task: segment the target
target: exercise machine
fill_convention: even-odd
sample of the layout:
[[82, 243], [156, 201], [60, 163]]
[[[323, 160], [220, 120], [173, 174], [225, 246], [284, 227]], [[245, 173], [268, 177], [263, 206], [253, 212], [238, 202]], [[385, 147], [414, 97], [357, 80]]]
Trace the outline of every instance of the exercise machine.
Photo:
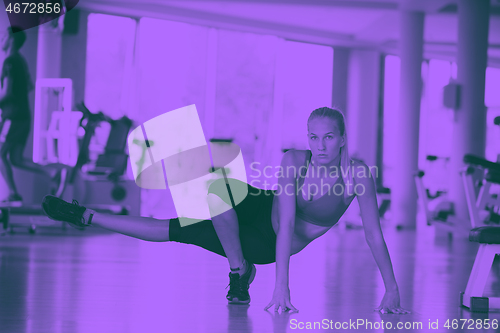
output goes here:
[[[499, 194], [491, 191], [492, 187], [500, 185], [500, 164], [485, 160], [483, 158], [471, 155], [466, 155], [465, 159], [471, 164], [467, 171], [471, 174], [478, 170], [484, 174], [484, 180], [480, 182], [475, 183], [469, 177], [465, 183], [466, 189], [467, 201], [469, 205], [469, 212], [472, 224], [485, 219], [496, 226], [485, 226], [472, 229], [469, 235], [469, 241], [479, 243], [479, 248], [474, 263], [465, 291], [460, 293], [460, 306], [467, 307], [473, 312], [488, 312], [491, 310], [500, 310], [500, 297], [485, 297], [484, 292], [485, 286], [496, 255], [500, 253], [500, 217], [499, 213], [500, 201]], [[477, 193], [476, 205], [473, 205], [473, 201], [468, 198]], [[494, 125], [500, 125], [500, 115], [494, 119]]]
[[[500, 154], [497, 158], [497, 163], [469, 154], [464, 157], [464, 162], [469, 165], [467, 170], [467, 174], [472, 175], [480, 173], [481, 179], [478, 181], [472, 177], [468, 177], [464, 178], [464, 183], [470, 217], [472, 225], [480, 226], [481, 222], [491, 225], [500, 225], [500, 162]], [[500, 115], [494, 118], [494, 125], [500, 125]], [[477, 196], [477, 200], [472, 200]]]
[[[489, 161], [480, 157], [468, 154], [464, 158], [464, 162], [469, 165], [465, 172], [464, 183], [470, 218], [473, 227], [478, 227], [482, 224], [493, 224], [500, 225], [500, 216], [499, 212], [500, 206], [500, 198], [498, 193], [492, 193], [491, 190], [494, 185], [500, 185], [500, 164]], [[478, 173], [482, 176], [482, 180], [476, 181], [473, 176]]]
[[469, 234], [469, 241], [480, 243], [479, 247], [470, 276], [469, 277], [465, 292], [460, 292], [460, 305], [468, 308], [473, 312], [488, 312], [493, 309], [500, 310], [500, 297], [484, 297], [484, 290], [495, 256], [500, 253], [500, 227], [487, 226], [472, 229]]
[[[124, 200], [127, 194], [126, 189], [119, 183], [127, 167], [128, 155], [125, 151], [127, 137], [133, 122], [125, 116], [115, 121], [101, 112], [95, 113], [90, 112], [83, 102], [77, 106], [82, 115], [80, 119], [79, 126], [84, 130], [84, 134], [80, 141], [76, 162], [73, 167], [69, 167], [68, 178], [62, 189], [62, 197], [66, 196], [66, 201], [71, 201], [75, 191], [68, 191], [69, 187], [75, 190], [85, 197], [85, 188], [78, 180], [84, 180], [90, 182], [109, 182], [113, 184], [110, 196], [117, 202]], [[30, 233], [34, 233], [37, 226], [50, 226], [55, 225], [60, 226], [61, 222], [53, 221], [45, 217], [40, 203], [32, 206], [18, 207], [0, 207], [0, 222], [5, 230], [9, 228], [12, 233], [15, 226], [28, 227]], [[103, 153], [98, 156], [96, 161], [92, 161], [89, 148], [96, 129], [103, 122], [110, 123], [110, 132]], [[125, 205], [91, 204], [88, 207], [96, 211], [113, 214], [126, 215], [130, 212]]]
[[[81, 112], [72, 111], [72, 95], [73, 91], [72, 80], [67, 78], [56, 78], [54, 79], [37, 79], [35, 90], [35, 99], [33, 143], [33, 162], [42, 165], [58, 164], [71, 166], [76, 160], [76, 154], [78, 153], [76, 131], [79, 121], [82, 116]], [[44, 216], [40, 203], [32, 205], [24, 205], [17, 207], [4, 206], [0, 207], [0, 221], [4, 231], [8, 229], [12, 232], [14, 227], [27, 227], [31, 233], [35, 232], [37, 226], [61, 225], [60, 222], [53, 221]]]
[[[500, 197], [499, 193], [493, 193], [492, 189], [496, 186], [498, 190], [500, 183], [500, 163], [496, 163], [474, 155], [466, 154], [463, 160], [467, 167], [461, 171], [468, 208], [471, 228], [480, 227], [486, 225], [500, 225]], [[428, 225], [436, 225], [445, 226], [448, 230], [452, 231], [457, 224], [468, 226], [469, 223], [462, 221], [457, 221], [454, 215], [454, 208], [452, 203], [448, 199], [445, 192], [438, 192], [433, 196], [429, 191], [425, 189], [422, 179], [426, 173], [419, 171], [415, 178], [418, 195], [426, 216]], [[500, 116], [494, 119], [494, 125], [500, 125]], [[433, 156], [429, 156], [428, 161], [435, 161], [437, 158]]]
[[[128, 154], [125, 152], [128, 134], [132, 126], [132, 122], [128, 117], [124, 116], [117, 120], [112, 119], [100, 111], [96, 113], [92, 113], [83, 102], [76, 106], [83, 113], [83, 117], [80, 123], [85, 133], [81, 140], [79, 153], [75, 166], [70, 170], [67, 183], [63, 191], [62, 197], [70, 202], [75, 196], [79, 196], [81, 203], [94, 210], [101, 212], [114, 214], [127, 215], [129, 210], [126, 206], [117, 204], [89, 204], [85, 202], [86, 192], [86, 188], [83, 182], [108, 182], [113, 184], [110, 194], [111, 198], [117, 202], [124, 200], [127, 195], [127, 191], [120, 183], [127, 167], [128, 159]], [[104, 150], [101, 154], [98, 155], [96, 160], [92, 160], [89, 148], [97, 127], [103, 123], [108, 123], [110, 126], [110, 130]]]
[[426, 175], [422, 170], [416, 174], [415, 178], [418, 196], [425, 214], [428, 225], [434, 225], [443, 228], [450, 233], [454, 232], [457, 226], [470, 229], [490, 224], [499, 224], [500, 220], [498, 213], [500, 202], [498, 196], [489, 192], [492, 184], [500, 184], [500, 164], [492, 162], [476, 156], [470, 155], [464, 155], [464, 163], [468, 166], [460, 172], [464, 186], [469, 211], [470, 221], [461, 221], [454, 214], [454, 208], [453, 203], [449, 201], [445, 193], [433, 196], [425, 189], [422, 178]]
[[389, 211], [391, 202], [391, 192], [390, 188], [384, 187], [377, 187], [376, 191], [377, 191], [378, 210], [380, 219], [381, 218], [385, 218], [387, 212]]
[[[432, 225], [433, 222], [438, 222], [450, 223], [453, 218], [454, 210], [453, 203], [449, 201], [446, 189], [444, 189], [442, 185], [437, 187], [434, 192], [424, 186], [424, 177], [426, 174], [423, 170], [419, 170], [415, 175], [415, 179], [417, 192], [421, 206], [424, 209], [427, 225]], [[448, 158], [444, 157], [440, 157], [433, 155], [427, 155], [426, 160], [432, 165], [437, 161], [442, 160], [447, 164]]]

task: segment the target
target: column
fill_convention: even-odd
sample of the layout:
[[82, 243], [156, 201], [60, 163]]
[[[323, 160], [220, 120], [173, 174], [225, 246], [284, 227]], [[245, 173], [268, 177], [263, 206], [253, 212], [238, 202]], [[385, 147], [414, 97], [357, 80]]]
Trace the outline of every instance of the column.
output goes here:
[[461, 87], [461, 97], [460, 106], [456, 113], [454, 126], [450, 164], [450, 197], [454, 203], [458, 218], [469, 225], [470, 221], [465, 196], [463, 184], [459, 174], [460, 170], [464, 167], [463, 156], [468, 153], [485, 157], [486, 109], [484, 104], [485, 84], [485, 74], [487, 63], [488, 33], [490, 0], [459, 0], [458, 5], [458, 17], [459, 21], [458, 32], [457, 78]]
[[[74, 98], [73, 100], [75, 104], [84, 100], [85, 92], [85, 81], [87, 46], [87, 27], [89, 12], [79, 10], [75, 8], [71, 10], [72, 19], [76, 20], [78, 25], [75, 32], [74, 30], [72, 33], [64, 31], [62, 35], [61, 60], [60, 69], [61, 67], [60, 77], [65, 78], [71, 78], [73, 82]], [[129, 94], [129, 98], [134, 98], [133, 94]], [[130, 73], [127, 79], [134, 74]], [[127, 105], [123, 108], [126, 109]]]
[[401, 64], [400, 81], [400, 108], [396, 122], [397, 141], [394, 146], [397, 151], [398, 161], [394, 168], [394, 183], [391, 192], [391, 201], [392, 219], [398, 226], [407, 229], [415, 229], [416, 225], [417, 205], [417, 196], [414, 175], [418, 168], [419, 119], [422, 81], [421, 74], [421, 65], [423, 58], [423, 43], [424, 13], [402, 9], [400, 16], [400, 41], [399, 39]]
[[349, 48], [335, 47], [333, 57], [333, 73], [332, 96], [332, 107], [340, 110], [345, 113], [346, 112], [347, 100], [348, 73], [349, 59]]
[[346, 116], [348, 129], [348, 144], [349, 152], [352, 157], [362, 160], [370, 167], [377, 166], [378, 132], [379, 85], [380, 71], [380, 53], [376, 51], [360, 50], [354, 49], [350, 51], [347, 102], [348, 111]]
[[62, 33], [63, 27], [62, 25], [63, 19], [61, 18], [43, 24], [39, 26], [38, 33], [37, 65], [37, 79], [42, 78], [59, 78], [61, 75], [61, 65], [62, 43]]

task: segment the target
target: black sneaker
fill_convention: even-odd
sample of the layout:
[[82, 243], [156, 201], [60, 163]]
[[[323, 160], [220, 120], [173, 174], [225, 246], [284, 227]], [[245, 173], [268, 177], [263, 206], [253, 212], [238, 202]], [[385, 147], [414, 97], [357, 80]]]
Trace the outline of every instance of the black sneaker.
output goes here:
[[46, 195], [43, 200], [42, 207], [46, 215], [50, 218], [54, 220], [67, 222], [72, 226], [76, 228], [81, 230], [90, 225], [92, 217], [86, 222], [83, 215], [86, 209], [84, 206], [79, 205], [77, 201], [73, 200], [71, 204], [61, 199], [51, 195]]
[[254, 264], [247, 262], [248, 264], [247, 272], [240, 276], [238, 273], [229, 273], [230, 282], [229, 285], [230, 289], [226, 297], [230, 304], [246, 304], [250, 303], [250, 296], [248, 290], [250, 285], [254, 279], [256, 273], [256, 269]]

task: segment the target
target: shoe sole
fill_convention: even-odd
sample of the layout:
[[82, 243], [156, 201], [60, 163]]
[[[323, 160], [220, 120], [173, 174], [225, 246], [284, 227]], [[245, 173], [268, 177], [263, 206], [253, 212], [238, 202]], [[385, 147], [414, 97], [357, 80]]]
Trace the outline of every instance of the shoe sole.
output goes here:
[[236, 298], [231, 301], [228, 301], [228, 304], [249, 304], [250, 302], [250, 297], [248, 300], [244, 301], [240, 301]]
[[[238, 298], [234, 298], [230, 301], [227, 302], [230, 304], [249, 304], [251, 300], [250, 295], [248, 300], [240, 301], [239, 302]], [[249, 280], [249, 285], [252, 283], [255, 277], [256, 273], [256, 269], [255, 265], [252, 265], [252, 271]]]

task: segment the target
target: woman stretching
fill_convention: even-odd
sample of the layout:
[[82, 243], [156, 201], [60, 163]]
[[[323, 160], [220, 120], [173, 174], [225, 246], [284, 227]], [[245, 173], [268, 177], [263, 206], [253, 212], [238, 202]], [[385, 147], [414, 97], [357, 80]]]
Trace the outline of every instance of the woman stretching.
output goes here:
[[[230, 289], [227, 295], [228, 303], [250, 303], [248, 289], [256, 274], [255, 264], [265, 264], [276, 262], [276, 284], [272, 299], [265, 309], [275, 305], [275, 311], [298, 310], [291, 304], [289, 285], [289, 257], [299, 252], [315, 239], [324, 234], [336, 224], [356, 195], [359, 203], [366, 239], [382, 275], [386, 290], [378, 310], [384, 313], [410, 313], [400, 307], [400, 297], [389, 254], [381, 231], [374, 182], [365, 163], [351, 160], [348, 155], [346, 129], [344, 117], [340, 111], [325, 107], [314, 110], [307, 121], [309, 150], [290, 150], [284, 154], [281, 164], [278, 191], [264, 190], [248, 185], [248, 194], [242, 202], [234, 206], [226, 202], [209, 189], [208, 204], [212, 219], [181, 227], [178, 218], [165, 220], [143, 217], [104, 215], [81, 206], [75, 200], [71, 204], [52, 196], [46, 196], [42, 204], [45, 213], [52, 219], [65, 221], [78, 228], [96, 225], [120, 233], [147, 241], [172, 241], [196, 245], [228, 258], [230, 268]], [[211, 214], [223, 210], [223, 214]]]

